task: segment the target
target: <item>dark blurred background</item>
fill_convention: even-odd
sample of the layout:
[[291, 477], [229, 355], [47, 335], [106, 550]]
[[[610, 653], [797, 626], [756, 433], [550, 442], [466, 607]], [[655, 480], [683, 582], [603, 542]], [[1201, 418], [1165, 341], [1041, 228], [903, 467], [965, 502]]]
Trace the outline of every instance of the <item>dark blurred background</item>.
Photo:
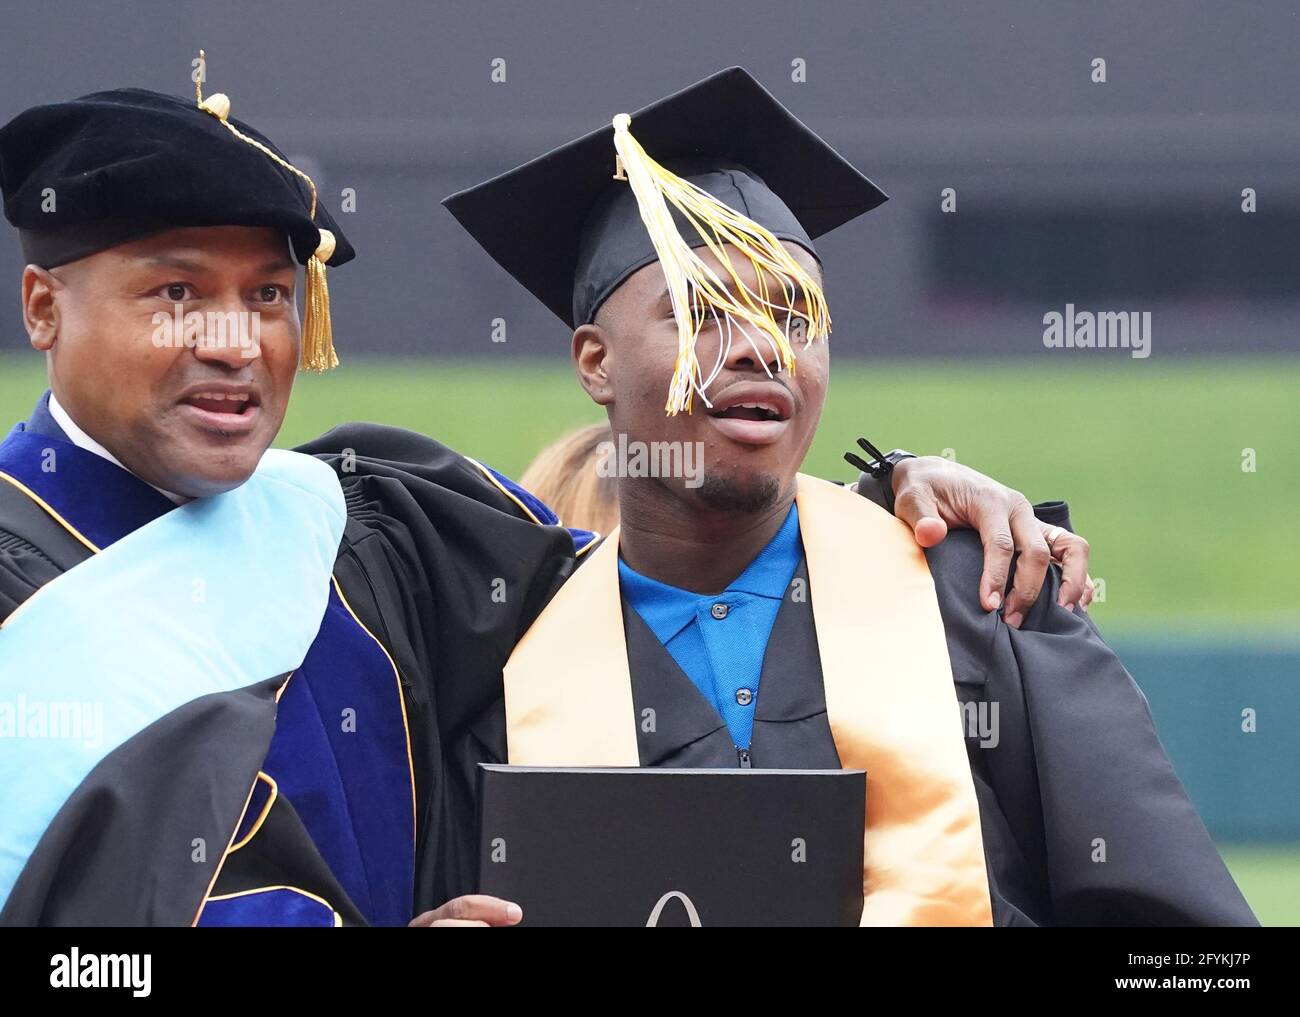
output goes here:
[[[447, 193], [486, 178], [732, 63], [742, 64], [866, 172], [893, 198], [860, 228], [842, 229], [823, 243], [837, 320], [871, 323], [836, 332], [837, 355], [1042, 355], [1042, 314], [1065, 304], [1154, 311], [1163, 352], [1296, 349], [1300, 203], [1295, 185], [1300, 153], [1300, 62], [1295, 5], [1286, 3], [858, 3], [394, 3], [6, 3], [0, 58], [0, 118], [34, 103], [127, 84], [187, 95], [190, 58], [200, 45], [209, 52], [207, 90], [228, 93], [234, 110], [316, 171], [325, 201], [338, 213], [343, 187], [356, 189], [356, 211], [341, 220], [363, 257], [347, 271], [347, 292], [366, 298], [339, 303], [336, 322], [354, 353], [484, 353], [492, 318], [506, 318], [516, 352], [545, 354], [566, 337], [561, 326], [481, 256], [437, 202]], [[15, 307], [6, 302], [0, 344], [20, 345]], [[1241, 214], [1244, 187], [1255, 188], [1263, 215]], [[940, 192], [956, 189], [958, 215], [940, 213]], [[12, 278], [18, 255], [5, 244], [0, 271]], [[1093, 58], [1105, 58], [1107, 83], [1091, 82]], [[382, 329], [366, 313], [377, 304], [386, 308]], [[505, 60], [505, 82], [491, 80], [495, 59]], [[807, 81], [791, 80], [801, 59]]]

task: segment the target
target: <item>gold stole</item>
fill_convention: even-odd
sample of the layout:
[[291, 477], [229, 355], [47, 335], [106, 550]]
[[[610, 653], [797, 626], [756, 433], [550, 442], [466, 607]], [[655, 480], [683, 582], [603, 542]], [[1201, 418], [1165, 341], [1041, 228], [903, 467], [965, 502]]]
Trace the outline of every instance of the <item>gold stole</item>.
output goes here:
[[[863, 926], [993, 924], [977, 801], [963, 739], [944, 630], [927, 561], [908, 528], [858, 493], [800, 474], [796, 494], [831, 730], [842, 767], [867, 771]], [[635, 714], [623, 624], [615, 530], [560, 590], [515, 649], [504, 672], [509, 763], [521, 765], [630, 767], [639, 765]]]

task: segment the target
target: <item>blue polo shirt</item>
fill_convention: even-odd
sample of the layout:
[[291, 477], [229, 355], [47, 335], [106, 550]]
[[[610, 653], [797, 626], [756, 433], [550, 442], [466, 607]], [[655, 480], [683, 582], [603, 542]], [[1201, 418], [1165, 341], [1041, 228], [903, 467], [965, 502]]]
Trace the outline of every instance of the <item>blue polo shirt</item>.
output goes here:
[[785, 521], [771, 541], [722, 593], [711, 597], [668, 585], [637, 573], [619, 558], [621, 592], [685, 673], [720, 714], [738, 748], [749, 748], [764, 656], [777, 613], [802, 558], [797, 512], [793, 504]]

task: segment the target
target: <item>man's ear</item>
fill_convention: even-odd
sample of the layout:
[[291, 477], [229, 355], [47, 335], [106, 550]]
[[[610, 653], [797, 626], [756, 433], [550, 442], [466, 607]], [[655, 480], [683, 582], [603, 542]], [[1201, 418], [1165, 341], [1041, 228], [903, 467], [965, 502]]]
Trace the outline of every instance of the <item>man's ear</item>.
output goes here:
[[571, 353], [579, 380], [591, 399], [599, 405], [607, 406], [613, 403], [613, 390], [609, 375], [612, 360], [608, 334], [597, 324], [584, 324], [575, 331], [572, 338]]
[[63, 287], [62, 283], [47, 270], [34, 265], [26, 265], [22, 277], [22, 299], [24, 323], [28, 332], [31, 345], [39, 351], [48, 352], [54, 344], [58, 334], [59, 314], [55, 295]]

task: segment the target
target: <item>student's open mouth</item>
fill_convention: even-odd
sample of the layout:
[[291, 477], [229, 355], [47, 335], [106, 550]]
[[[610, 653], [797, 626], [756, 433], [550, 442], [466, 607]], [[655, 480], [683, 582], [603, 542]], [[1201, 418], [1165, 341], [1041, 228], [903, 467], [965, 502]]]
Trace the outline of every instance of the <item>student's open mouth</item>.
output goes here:
[[193, 387], [184, 394], [179, 402], [197, 425], [209, 431], [217, 431], [233, 434], [244, 434], [252, 430], [260, 413], [260, 396], [251, 386], [208, 383]]
[[784, 434], [794, 413], [794, 402], [787, 389], [775, 382], [746, 383], [730, 386], [713, 399], [713, 404], [706, 412], [720, 432], [733, 440], [746, 444], [761, 445], [774, 443]]

